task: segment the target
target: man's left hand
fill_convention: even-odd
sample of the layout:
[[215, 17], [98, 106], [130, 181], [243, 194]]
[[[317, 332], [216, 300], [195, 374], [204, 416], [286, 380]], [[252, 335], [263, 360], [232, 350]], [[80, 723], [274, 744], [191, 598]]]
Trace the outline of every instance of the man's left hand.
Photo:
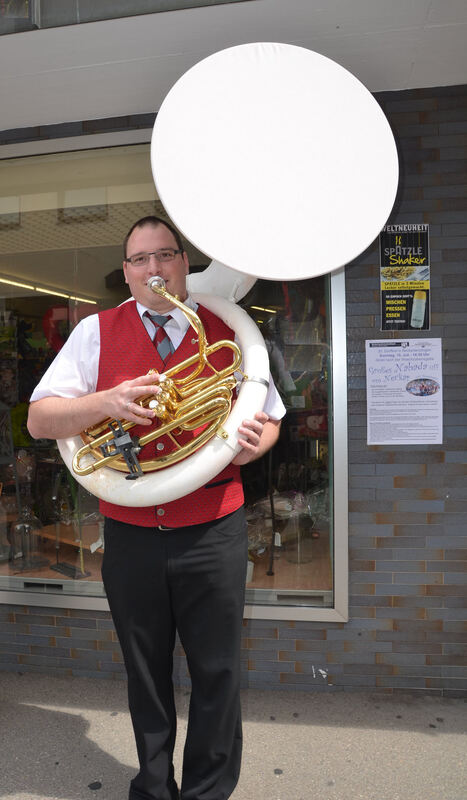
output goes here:
[[276, 441], [279, 431], [280, 423], [275, 420], [270, 420], [267, 414], [261, 411], [255, 414], [254, 419], [250, 420], [246, 419], [238, 429], [239, 435], [238, 442], [242, 448], [231, 463], [242, 466], [262, 456]]

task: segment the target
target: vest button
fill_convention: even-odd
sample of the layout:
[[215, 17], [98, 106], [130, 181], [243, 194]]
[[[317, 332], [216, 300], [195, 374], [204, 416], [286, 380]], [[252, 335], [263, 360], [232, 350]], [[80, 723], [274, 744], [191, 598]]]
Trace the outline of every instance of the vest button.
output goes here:
[[165, 510], [162, 508], [158, 508], [157, 511], [157, 515], [159, 516], [163, 516], [165, 514]]
[[156, 446], [156, 448], [159, 452], [160, 451], [164, 450], [164, 444], [160, 442], [158, 442]]

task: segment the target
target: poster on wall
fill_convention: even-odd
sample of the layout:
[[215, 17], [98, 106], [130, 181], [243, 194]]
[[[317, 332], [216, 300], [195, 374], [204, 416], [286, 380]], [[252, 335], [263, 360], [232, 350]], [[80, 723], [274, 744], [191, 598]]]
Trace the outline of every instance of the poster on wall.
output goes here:
[[367, 427], [367, 441], [368, 445], [439, 444], [443, 441], [442, 420], [442, 362], [441, 339], [436, 338], [420, 339], [366, 340]]
[[429, 230], [428, 224], [392, 224], [384, 227], [380, 234], [380, 281], [381, 303], [381, 330], [428, 330], [430, 326], [430, 275]]

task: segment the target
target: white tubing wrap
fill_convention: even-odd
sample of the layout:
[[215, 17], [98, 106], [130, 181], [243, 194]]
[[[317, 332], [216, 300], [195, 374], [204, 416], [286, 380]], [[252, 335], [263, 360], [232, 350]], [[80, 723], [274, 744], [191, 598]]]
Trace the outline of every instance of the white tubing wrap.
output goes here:
[[126, 480], [125, 473], [104, 467], [86, 476], [78, 476], [73, 473], [72, 466], [73, 457], [82, 444], [80, 436], [59, 440], [58, 445], [63, 460], [78, 482], [92, 494], [107, 502], [130, 507], [145, 507], [166, 503], [193, 492], [211, 480], [229, 464], [239, 450], [237, 431], [243, 420], [253, 418], [255, 413], [262, 410], [266, 398], [269, 375], [269, 365], [267, 351], [262, 337], [256, 325], [242, 308], [222, 298], [204, 294], [194, 294], [193, 299], [215, 314], [234, 330], [243, 355], [243, 371], [254, 378], [241, 383], [237, 399], [223, 429], [228, 435], [227, 440], [216, 435], [205, 445], [186, 459], [162, 470], [149, 473], [135, 480]]

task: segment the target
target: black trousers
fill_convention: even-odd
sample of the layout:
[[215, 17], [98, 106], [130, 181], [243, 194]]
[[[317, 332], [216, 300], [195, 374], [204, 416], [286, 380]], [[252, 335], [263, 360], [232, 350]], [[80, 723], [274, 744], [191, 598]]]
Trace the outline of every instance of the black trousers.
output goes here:
[[105, 589], [127, 669], [129, 704], [141, 770], [131, 783], [129, 800], [174, 800], [179, 797], [172, 760], [176, 731], [176, 716], [172, 677], [174, 644], [177, 629], [186, 654], [192, 685], [187, 734], [184, 751], [181, 796], [182, 800], [226, 800], [234, 789], [239, 777], [242, 741], [239, 693], [240, 685], [240, 645], [243, 615], [247, 552], [246, 522], [242, 508], [214, 522], [169, 530], [133, 526], [110, 519], [105, 521], [105, 549], [102, 572]]

